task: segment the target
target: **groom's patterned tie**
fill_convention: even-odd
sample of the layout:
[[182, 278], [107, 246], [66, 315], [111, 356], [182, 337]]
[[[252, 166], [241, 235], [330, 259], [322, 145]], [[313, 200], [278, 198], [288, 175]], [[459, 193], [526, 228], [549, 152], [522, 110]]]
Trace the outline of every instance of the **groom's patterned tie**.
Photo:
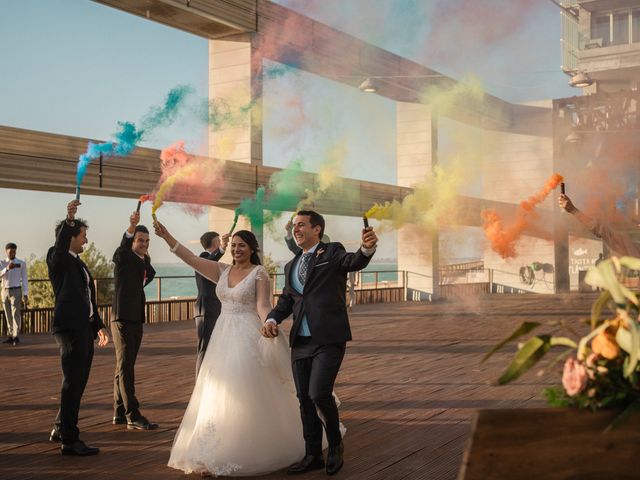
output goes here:
[[313, 253], [304, 253], [301, 257], [299, 266], [298, 271], [298, 276], [300, 283], [304, 286], [307, 278], [309, 267], [309, 262]]

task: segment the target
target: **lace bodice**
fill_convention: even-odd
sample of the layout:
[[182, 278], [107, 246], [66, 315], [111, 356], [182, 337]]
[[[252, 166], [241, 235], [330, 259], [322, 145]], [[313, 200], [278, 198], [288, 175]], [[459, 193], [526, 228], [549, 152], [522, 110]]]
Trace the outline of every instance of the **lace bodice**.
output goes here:
[[230, 265], [219, 263], [220, 277], [216, 287], [216, 293], [222, 305], [222, 312], [233, 314], [249, 313], [251, 312], [255, 313], [259, 311], [259, 304], [265, 300], [260, 292], [266, 287], [268, 292], [269, 284], [269, 276], [265, 268], [260, 265], [256, 266], [246, 277], [233, 287], [229, 287], [229, 274], [231, 270]]

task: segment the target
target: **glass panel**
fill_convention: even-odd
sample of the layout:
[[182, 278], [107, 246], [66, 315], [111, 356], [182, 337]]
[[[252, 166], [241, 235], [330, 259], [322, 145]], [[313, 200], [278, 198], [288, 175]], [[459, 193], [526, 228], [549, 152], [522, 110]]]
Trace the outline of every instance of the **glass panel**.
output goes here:
[[640, 42], [640, 9], [634, 9], [632, 12], [632, 42]]
[[628, 11], [624, 13], [619, 13], [613, 14], [613, 33], [612, 44], [614, 45], [625, 44], [629, 43], [629, 16]]
[[607, 15], [593, 16], [592, 15], [591, 35], [591, 39], [602, 39], [602, 46], [606, 46], [610, 44], [610, 15], [606, 14]]

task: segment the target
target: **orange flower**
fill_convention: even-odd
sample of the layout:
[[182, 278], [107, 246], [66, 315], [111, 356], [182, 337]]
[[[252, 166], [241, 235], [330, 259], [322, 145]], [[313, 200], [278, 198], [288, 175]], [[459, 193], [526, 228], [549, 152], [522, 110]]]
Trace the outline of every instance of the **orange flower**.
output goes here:
[[615, 339], [617, 330], [621, 322], [616, 319], [613, 323], [602, 332], [597, 335], [592, 341], [591, 347], [594, 354], [599, 355], [609, 360], [617, 358], [620, 353], [620, 349]]

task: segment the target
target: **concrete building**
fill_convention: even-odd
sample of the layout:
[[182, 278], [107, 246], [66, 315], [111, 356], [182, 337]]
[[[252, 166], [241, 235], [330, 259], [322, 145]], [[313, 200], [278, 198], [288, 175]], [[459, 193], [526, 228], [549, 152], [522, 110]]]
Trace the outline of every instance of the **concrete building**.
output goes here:
[[[468, 129], [479, 171], [474, 192], [459, 192], [450, 200], [462, 206], [439, 230], [429, 234], [407, 226], [397, 236], [398, 269], [411, 271], [411, 298], [419, 300], [437, 297], [443, 284], [440, 268], [456, 249], [450, 240], [457, 234], [483, 240], [480, 211], [485, 208], [502, 209], [510, 221], [519, 202], [537, 192], [554, 171], [565, 174], [581, 171], [585, 162], [622, 155], [637, 158], [637, 84], [640, 68], [640, 7], [635, 0], [579, 0], [563, 4], [563, 67], [576, 87], [584, 87], [587, 95], [519, 105], [486, 94], [481, 102], [459, 101], [436, 115], [420, 98], [426, 87], [455, 88], [458, 81], [266, 0], [203, 1], [169, 0], [98, 0], [104, 4], [208, 38], [209, 42], [209, 100], [215, 105], [235, 107], [250, 104], [256, 107], [242, 111], [245, 117], [210, 130], [208, 154], [234, 163], [233, 186], [211, 209], [210, 228], [222, 232], [229, 230], [238, 201], [268, 182], [269, 174], [277, 170], [263, 165], [263, 131], [260, 109], [265, 61], [303, 70], [324, 78], [377, 94], [396, 102], [396, 162], [398, 186], [351, 181], [350, 188], [359, 188], [358, 201], [335, 205], [342, 192], [337, 192], [318, 209], [334, 214], [358, 216], [381, 198], [402, 198], [410, 188], [432, 176], [435, 165], [446, 163], [445, 140], [450, 131]], [[519, 257], [504, 261], [485, 244], [479, 249], [481, 265], [494, 271], [490, 281], [496, 292], [524, 290], [550, 294], [577, 286], [578, 271], [591, 264], [601, 247], [578, 225], [572, 225], [557, 210], [555, 199], [550, 197], [538, 208], [540, 228], [527, 230], [519, 245]], [[4, 155], [8, 166], [16, 152], [44, 161], [50, 160], [32, 146], [43, 143], [33, 141], [26, 152], [22, 143]], [[139, 150], [150, 170], [144, 181], [152, 186], [158, 175], [153, 153]], [[125, 180], [138, 183], [109, 193], [121, 196], [139, 194], [141, 177], [128, 175]], [[67, 164], [56, 168], [61, 172], [60, 190], [73, 185]], [[73, 159], [77, 148], [68, 149], [68, 139], [51, 138], [66, 149], [65, 158]], [[38, 187], [32, 180], [19, 178], [22, 188], [52, 188], [51, 183]], [[44, 135], [5, 129], [5, 137]], [[613, 140], [616, 145], [628, 145], [621, 154], [606, 148]], [[91, 178], [86, 184], [87, 192], [105, 195], [105, 189], [92, 189]], [[625, 207], [636, 213], [637, 196]], [[6, 171], [14, 183], [2, 185], [15, 187], [18, 182], [10, 169]], [[569, 194], [578, 185], [569, 183]], [[243, 222], [236, 228], [252, 228]]]
[[[616, 206], [612, 220], [617, 228], [640, 240], [637, 227], [633, 223], [640, 218], [639, 200], [640, 136], [640, 124], [638, 120], [640, 69], [640, 3], [636, 0], [574, 0], [562, 3], [565, 8], [562, 13], [562, 68], [569, 77], [569, 84], [583, 90], [583, 96], [554, 100], [554, 150], [556, 166], [566, 171], [580, 172], [595, 167], [609, 170], [602, 186], [616, 182], [617, 189], [624, 188], [625, 194], [616, 199], [608, 199], [610, 204], [615, 200]], [[577, 287], [579, 273], [591, 265], [603, 247], [600, 241], [576, 236], [569, 238], [569, 264], [572, 287]], [[588, 194], [592, 197], [605, 194], [596, 186]], [[637, 220], [634, 222], [625, 222], [624, 218]], [[589, 200], [583, 195], [580, 202]]]
[[563, 70], [572, 77], [572, 82], [578, 87], [584, 86], [586, 94], [604, 92], [637, 91], [640, 78], [640, 4], [635, 0], [575, 0], [571, 2], [565, 2], [567, 9], [562, 12], [563, 37], [562, 41], [563, 57]]

